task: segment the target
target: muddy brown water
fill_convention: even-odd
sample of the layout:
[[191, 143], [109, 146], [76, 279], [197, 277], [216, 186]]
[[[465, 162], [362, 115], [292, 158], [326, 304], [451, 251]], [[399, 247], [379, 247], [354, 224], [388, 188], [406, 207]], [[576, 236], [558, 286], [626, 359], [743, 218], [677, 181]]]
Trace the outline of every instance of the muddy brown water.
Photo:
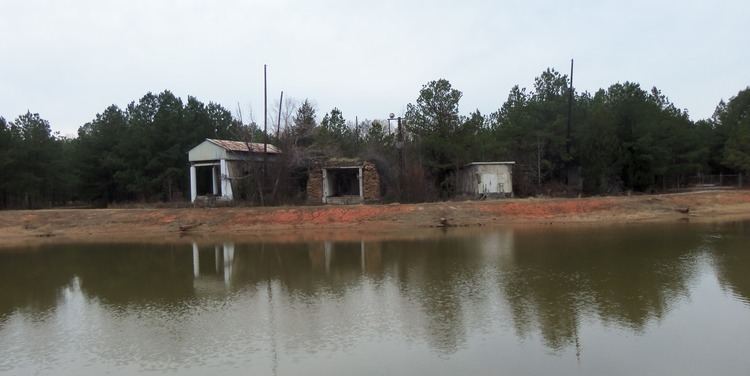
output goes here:
[[703, 225], [686, 224], [582, 228], [496, 229], [469, 233], [436, 231], [433, 237], [414, 240], [352, 242], [262, 243], [223, 242], [165, 245], [53, 245], [0, 252], [0, 375], [129, 375], [133, 374], [218, 375], [387, 375], [396, 374], [463, 375], [506, 374], [606, 375], [750, 375], [750, 222]]

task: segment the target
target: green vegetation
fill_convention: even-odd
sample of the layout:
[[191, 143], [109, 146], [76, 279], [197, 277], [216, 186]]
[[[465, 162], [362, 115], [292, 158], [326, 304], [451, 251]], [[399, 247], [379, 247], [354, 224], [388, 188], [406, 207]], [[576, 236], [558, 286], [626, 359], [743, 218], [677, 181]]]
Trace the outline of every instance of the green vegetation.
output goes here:
[[511, 160], [517, 162], [514, 178], [517, 192], [522, 195], [552, 192], [567, 194], [580, 193], [568, 184], [571, 174], [581, 178], [582, 194], [618, 193], [627, 190], [652, 192], [686, 184], [688, 177], [700, 174], [750, 173], [750, 88], [743, 90], [726, 102], [720, 102], [712, 118], [694, 122], [655, 87], [649, 91], [632, 82], [618, 83], [594, 93], [574, 92], [571, 139], [567, 137], [569, 77], [548, 69], [536, 78], [533, 89], [514, 87], [497, 111], [485, 116], [477, 110], [464, 117], [458, 109], [462, 93], [443, 78], [423, 85], [414, 103], [407, 105], [401, 136], [395, 120], [347, 122], [342, 111], [335, 107], [316, 122], [316, 108], [307, 100], [285, 112], [295, 114], [278, 133], [270, 128], [267, 136], [252, 121], [247, 125], [216, 103], [205, 104], [190, 96], [186, 103], [168, 91], [155, 95], [150, 93], [123, 109], [112, 105], [79, 129], [77, 138], [70, 139], [52, 133], [49, 123], [37, 114], [27, 113], [10, 122], [0, 117], [0, 208], [45, 207], [73, 201], [105, 205], [112, 202], [185, 200], [188, 194], [187, 151], [207, 137], [277, 143], [285, 153], [268, 182], [250, 186], [273, 195], [244, 195], [248, 200], [268, 204], [296, 202], [304, 187], [304, 171], [315, 161], [328, 157], [356, 157], [374, 160], [380, 169], [387, 199], [409, 201], [430, 200], [451, 197], [455, 192], [455, 171], [470, 161]]

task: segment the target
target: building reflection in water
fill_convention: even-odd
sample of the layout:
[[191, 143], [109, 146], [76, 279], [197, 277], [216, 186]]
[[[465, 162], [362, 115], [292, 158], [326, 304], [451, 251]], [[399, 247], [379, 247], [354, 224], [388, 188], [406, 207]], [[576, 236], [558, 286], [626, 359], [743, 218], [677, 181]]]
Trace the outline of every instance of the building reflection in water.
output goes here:
[[[548, 348], [559, 351], [569, 346], [580, 346], [580, 325], [584, 319], [591, 318], [639, 333], [653, 320], [660, 320], [689, 293], [690, 282], [695, 275], [702, 237], [679, 230], [643, 229], [620, 231], [550, 231], [545, 233], [507, 230], [467, 236], [447, 236], [428, 239], [380, 242], [316, 242], [300, 244], [257, 244], [239, 246], [236, 258], [223, 258], [225, 286], [257, 285], [266, 281], [278, 281], [278, 296], [307, 301], [306, 311], [319, 308], [316, 301], [326, 296], [345, 301], [362, 292], [364, 272], [385, 302], [369, 301], [365, 304], [388, 304], [392, 316], [407, 335], [424, 339], [441, 352], [451, 353], [462, 347], [470, 332], [486, 330], [503, 317], [513, 324], [517, 336], [524, 339], [539, 332]], [[304, 325], [325, 327], [331, 324], [324, 316], [319, 323], [310, 319]], [[288, 309], [279, 309], [277, 321], [282, 321], [286, 311], [293, 311], [294, 301], [287, 301]], [[386, 295], [387, 282], [395, 284], [397, 295]], [[228, 244], [224, 244], [222, 254], [226, 254]]]
[[[119, 333], [122, 317], [143, 315], [143, 310], [156, 309], [150, 328], [161, 328], [164, 317], [180, 318], [169, 325], [170, 335], [180, 339], [174, 346], [190, 346], [213, 334], [205, 331], [206, 327], [236, 341], [258, 340], [253, 346], [273, 343], [274, 350], [322, 351], [346, 347], [373, 338], [392, 338], [426, 344], [431, 350], [444, 355], [456, 354], [479, 336], [501, 336], [507, 330], [522, 341], [537, 338], [551, 351], [580, 351], [587, 345], [581, 327], [593, 321], [637, 335], [645, 334], [650, 323], [662, 321], [692, 293], [693, 282], [708, 260], [720, 284], [746, 303], [750, 294], [749, 276], [744, 271], [750, 260], [746, 245], [750, 229], [746, 226], [727, 229], [677, 226], [588, 229], [511, 229], [437, 235], [433, 237], [386, 241], [270, 243], [236, 244], [232, 242], [165, 245], [59, 246], [30, 251], [0, 253], [0, 283], [11, 288], [0, 289], [0, 335], [7, 317], [41, 311], [53, 316], [58, 309], [74, 302], [78, 310], [94, 310], [106, 327], [96, 329], [103, 333]], [[153, 346], [144, 349], [156, 349], [160, 339], [151, 339]], [[178, 358], [183, 350], [177, 349], [171, 354]]]
[[[234, 242], [224, 242], [220, 244], [214, 244], [207, 250], [202, 248], [195, 242], [193, 242], [193, 276], [195, 280], [193, 284], [197, 289], [206, 288], [210, 290], [212, 283], [217, 280], [213, 277], [222, 276], [223, 278], [224, 286], [229, 287], [232, 281], [232, 269], [234, 266]], [[204, 264], [200, 264], [202, 259]]]

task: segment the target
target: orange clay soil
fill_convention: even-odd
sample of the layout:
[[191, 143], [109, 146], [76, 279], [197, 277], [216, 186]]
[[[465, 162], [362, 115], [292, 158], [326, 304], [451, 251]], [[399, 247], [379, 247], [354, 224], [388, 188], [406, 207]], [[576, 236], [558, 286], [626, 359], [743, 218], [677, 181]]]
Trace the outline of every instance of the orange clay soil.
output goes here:
[[335, 238], [413, 234], [441, 225], [441, 219], [445, 218], [448, 225], [458, 227], [527, 224], [600, 224], [683, 221], [697, 222], [750, 219], [750, 191], [739, 190], [735, 191], [709, 191], [689, 193], [624, 197], [600, 197], [561, 199], [520, 199], [409, 204], [256, 208], [106, 209], [63, 209], [20, 211], [0, 211], [0, 248], [56, 242], [104, 242], [173, 241], [181, 238], [242, 237], [269, 240]]

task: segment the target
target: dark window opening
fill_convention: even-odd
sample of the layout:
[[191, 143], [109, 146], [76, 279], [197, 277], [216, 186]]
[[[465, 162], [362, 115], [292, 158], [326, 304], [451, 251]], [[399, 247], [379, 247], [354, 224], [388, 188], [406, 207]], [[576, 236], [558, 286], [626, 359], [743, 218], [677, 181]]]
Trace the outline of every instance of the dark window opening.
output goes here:
[[328, 178], [331, 182], [330, 187], [329, 197], [346, 196], [360, 196], [360, 188], [358, 174], [358, 169], [349, 168], [347, 169], [328, 169], [327, 172]]

